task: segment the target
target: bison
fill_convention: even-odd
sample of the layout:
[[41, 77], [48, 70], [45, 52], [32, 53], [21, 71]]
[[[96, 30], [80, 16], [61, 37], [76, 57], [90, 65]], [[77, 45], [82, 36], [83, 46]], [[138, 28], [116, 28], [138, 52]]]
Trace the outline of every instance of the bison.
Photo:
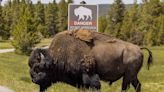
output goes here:
[[[48, 50], [47, 54], [43, 55], [38, 53], [34, 54], [35, 50], [31, 55], [31, 57], [29, 61], [29, 65], [31, 68], [31, 75], [32, 79], [37, 80], [37, 82], [35, 80], [34, 83], [35, 83], [39, 82], [38, 84], [40, 85], [41, 91], [44, 90], [52, 84], [50, 83], [54, 83], [57, 81], [63, 81], [68, 83], [72, 85], [82, 85], [86, 87], [98, 88], [99, 89], [101, 85], [100, 86], [99, 78], [99, 76], [101, 80], [108, 81], [110, 82], [110, 85], [115, 81], [123, 77], [122, 88], [122, 92], [126, 92], [127, 88], [130, 84], [132, 84], [137, 92], [141, 92], [141, 84], [138, 79], [137, 75], [142, 66], [143, 62], [143, 54], [141, 50], [144, 49], [148, 50], [149, 54], [149, 57], [147, 65], [148, 65], [148, 69], [152, 61], [152, 53], [149, 49], [145, 48], [141, 48], [138, 46], [112, 37], [101, 33], [88, 31], [89, 30], [77, 30], [73, 31], [69, 31], [60, 33], [54, 37], [54, 39], [51, 44]], [[40, 55], [38, 60], [35, 55]], [[63, 78], [63, 76], [67, 76]], [[45, 57], [42, 59], [40, 58]]]
[[61, 32], [55, 36], [49, 48], [47, 49], [35, 49], [31, 54], [30, 59], [29, 57], [30, 74], [33, 82], [39, 85], [40, 87], [40, 92], [44, 92], [52, 83], [55, 83], [59, 81], [64, 82], [77, 87], [93, 88], [100, 89], [100, 81], [99, 77], [95, 72], [95, 63], [94, 59], [91, 54], [90, 56], [88, 53], [89, 53], [91, 49], [86, 42], [82, 41], [81, 40], [76, 38], [68, 32]]

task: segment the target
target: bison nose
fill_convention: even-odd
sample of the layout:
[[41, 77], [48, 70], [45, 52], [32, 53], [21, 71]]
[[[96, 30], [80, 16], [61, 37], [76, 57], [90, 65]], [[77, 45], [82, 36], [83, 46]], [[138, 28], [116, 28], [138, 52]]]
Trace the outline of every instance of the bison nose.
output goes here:
[[36, 78], [32, 79], [32, 82], [36, 84], [39, 84], [41, 80], [40, 80]]
[[36, 83], [36, 80], [34, 79], [31, 80], [33, 81], [31, 82]]

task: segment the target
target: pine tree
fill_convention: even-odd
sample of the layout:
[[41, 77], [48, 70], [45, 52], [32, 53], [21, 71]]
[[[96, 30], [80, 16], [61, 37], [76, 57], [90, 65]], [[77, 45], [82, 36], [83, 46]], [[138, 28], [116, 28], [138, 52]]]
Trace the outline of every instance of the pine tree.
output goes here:
[[66, 12], [68, 12], [68, 8], [66, 7], [68, 7], [66, 2], [64, 1], [66, 0], [61, 0], [58, 5], [58, 10], [59, 8], [58, 15], [58, 23], [57, 28], [58, 26], [58, 32], [60, 32], [66, 30], [67, 30], [67, 17], [68, 13]]
[[4, 17], [3, 7], [1, 5], [1, 0], [0, 3], [0, 37], [5, 40], [7, 40], [10, 36], [10, 34], [8, 30], [6, 30], [5, 22]]
[[[11, 28], [12, 30], [15, 25], [15, 23], [16, 25], [21, 14], [20, 9], [20, 4], [21, 6], [20, 0], [10, 0], [12, 1], [11, 6], [11, 11], [12, 19], [11, 24]], [[23, 2], [24, 0], [21, 1]]]
[[3, 26], [4, 23], [2, 15], [2, 11], [1, 0], [0, 3], [0, 36], [3, 36], [5, 31], [4, 30], [4, 24]]
[[116, 37], [120, 37], [121, 31], [120, 33], [122, 24], [123, 21], [125, 8], [123, 2], [120, 0], [115, 0], [114, 3], [113, 5], [112, 3], [112, 6], [109, 12], [109, 15], [107, 19], [108, 23], [107, 27], [105, 31], [106, 33], [112, 35]]
[[128, 10], [126, 10], [125, 15], [122, 26], [121, 30], [122, 32], [122, 36], [124, 40], [137, 44], [140, 44], [138, 45], [142, 44], [143, 37], [142, 33], [138, 28], [138, 23], [139, 25], [138, 19], [139, 21], [138, 5], [136, 0], [135, 1], [132, 7]]
[[162, 6], [160, 5], [160, 1], [158, 0], [148, 0], [150, 1], [145, 1], [145, 3], [143, 5], [142, 12], [140, 14], [141, 16], [140, 23], [139, 27], [140, 25], [140, 30], [144, 30], [143, 31], [145, 34], [144, 38], [144, 42], [142, 42], [146, 45], [150, 45], [150, 46], [159, 44], [157, 40], [156, 34], [157, 35], [159, 31], [158, 24], [159, 20], [158, 22], [158, 17], [159, 17], [162, 11]]
[[[157, 41], [158, 45], [163, 44], [164, 44], [164, 10], [162, 10], [160, 16], [158, 18], [158, 26], [159, 30], [157, 38]], [[160, 2], [160, 4], [163, 8], [164, 6], [164, 2]]]
[[36, 29], [35, 23], [33, 17], [34, 19], [34, 13], [31, 11], [35, 9], [34, 8], [30, 1], [25, 3], [22, 2], [20, 11], [21, 13], [21, 14], [16, 25], [12, 28], [14, 28], [12, 32], [13, 40], [12, 39], [12, 44], [15, 48], [16, 49], [15, 52], [19, 54], [27, 54], [27, 55], [31, 52], [32, 48], [33, 47], [34, 47], [36, 43], [40, 42], [40, 36]]
[[44, 10], [44, 6], [41, 2], [40, 0], [39, 0], [35, 6], [35, 22], [37, 27], [37, 31], [41, 32], [41, 34], [45, 37], [47, 37], [48, 33], [48, 32], [45, 27], [45, 17]]
[[4, 37], [5, 39], [9, 39], [11, 30], [12, 20], [12, 16], [14, 15], [12, 15], [11, 2], [12, 4], [11, 0], [10, 0], [4, 5], [3, 12], [3, 16], [4, 20], [5, 30], [6, 35]]
[[99, 25], [98, 29], [99, 27], [99, 32], [105, 33], [103, 32], [105, 31], [107, 24], [106, 17], [102, 16], [100, 16], [99, 19], [99, 23], [98, 27]]
[[45, 17], [44, 10], [44, 6], [41, 2], [40, 0], [39, 0], [35, 6], [36, 6], [35, 10], [35, 14], [36, 20], [34, 20], [38, 23], [36, 24], [43, 24], [44, 26], [45, 22]]
[[159, 17], [160, 22], [159, 26], [160, 25], [159, 29], [160, 27], [160, 31], [158, 33], [158, 41], [157, 39], [158, 43], [163, 44], [164, 44], [164, 14], [162, 15], [161, 15], [160, 19]]
[[57, 0], [53, 0], [53, 3], [49, 3], [47, 7], [46, 8], [45, 13], [46, 15], [45, 16], [46, 30], [48, 33], [47, 35], [49, 36], [53, 36], [56, 32], [57, 34], [57, 23], [58, 19], [57, 21], [58, 16], [57, 15], [58, 9], [56, 1]]

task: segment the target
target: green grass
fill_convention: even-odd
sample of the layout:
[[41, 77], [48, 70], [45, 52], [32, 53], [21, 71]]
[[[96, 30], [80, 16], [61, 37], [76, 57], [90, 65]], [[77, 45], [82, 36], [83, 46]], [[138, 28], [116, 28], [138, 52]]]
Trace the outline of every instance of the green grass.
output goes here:
[[[0, 54], [0, 85], [9, 87], [10, 88], [16, 92], [37, 92], [39, 88], [39, 87], [31, 82], [29, 74], [29, 68], [27, 63], [28, 59], [28, 57], [27, 56], [17, 55], [13, 53], [3, 53], [5, 54]], [[147, 62], [145, 61], [144, 64], [140, 72], [139, 73], [139, 80], [141, 81], [142, 85], [142, 92], [163, 92], [164, 88], [164, 46], [160, 47], [151, 47], [152, 53], [153, 51], [154, 63], [152, 67], [151, 66], [149, 72], [146, 68], [146, 64]], [[83, 92], [82, 90], [80, 91], [76, 88], [66, 84], [62, 83], [57, 83], [50, 87], [47, 92]], [[122, 80], [120, 79], [111, 86], [107, 85], [109, 84], [105, 82], [102, 82], [102, 87], [101, 92], [122, 92], [120, 91], [121, 87], [121, 84]], [[131, 86], [128, 92], [134, 92], [134, 90], [132, 86]], [[145, 51], [145, 55], [147, 60], [147, 54], [149, 54]], [[90, 91], [85, 91], [88, 92], [92, 92]]]
[[[12, 45], [11, 41], [9, 40], [1, 40], [0, 43], [0, 49], [9, 49], [14, 48]], [[52, 38], [48, 38], [41, 40], [42, 41], [35, 46], [37, 47], [42, 47], [50, 45], [50, 44], [52, 40]]]
[[13, 47], [10, 40], [1, 40], [0, 43], [0, 49], [6, 49], [13, 48]]
[[40, 43], [35, 46], [37, 47], [44, 47], [50, 45], [50, 44], [52, 40], [52, 38], [48, 38], [41, 40], [41, 42]]

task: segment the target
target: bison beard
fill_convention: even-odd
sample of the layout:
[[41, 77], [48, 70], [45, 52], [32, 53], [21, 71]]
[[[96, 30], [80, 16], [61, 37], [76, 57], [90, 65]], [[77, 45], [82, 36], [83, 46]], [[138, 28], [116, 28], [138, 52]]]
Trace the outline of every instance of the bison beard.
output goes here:
[[40, 92], [44, 92], [52, 83], [56, 83], [58, 81], [64, 82], [77, 87], [84, 87], [89, 88], [89, 87], [93, 88], [100, 89], [100, 80], [98, 75], [96, 74], [95, 73], [95, 62], [93, 56], [87, 53], [89, 53], [91, 49], [89, 45], [88, 47], [88, 44], [76, 38], [71, 34], [68, 32], [64, 32], [57, 34], [54, 38], [48, 50], [41, 49], [37, 49], [33, 51], [31, 55], [29, 60], [30, 72], [32, 79], [33, 82], [39, 85], [40, 85]]

